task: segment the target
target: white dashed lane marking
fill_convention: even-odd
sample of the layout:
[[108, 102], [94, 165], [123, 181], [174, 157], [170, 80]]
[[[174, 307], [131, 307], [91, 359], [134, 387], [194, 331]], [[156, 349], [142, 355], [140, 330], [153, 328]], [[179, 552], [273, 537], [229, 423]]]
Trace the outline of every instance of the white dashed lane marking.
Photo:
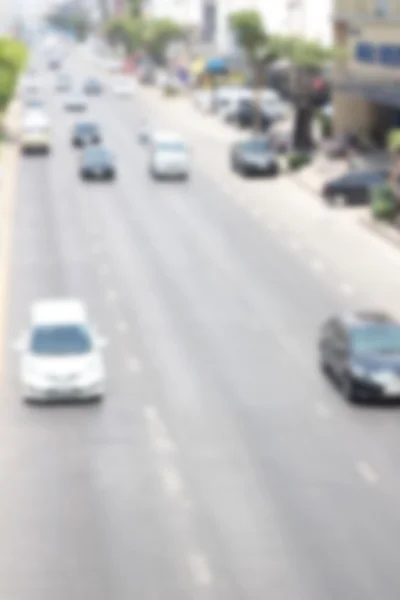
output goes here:
[[128, 331], [129, 327], [128, 323], [126, 321], [122, 320], [117, 323], [117, 328], [119, 332], [124, 333]]
[[115, 301], [116, 300], [118, 295], [117, 294], [116, 290], [112, 289], [111, 289], [107, 291], [107, 300], [111, 302]]
[[379, 482], [379, 477], [375, 470], [368, 463], [364, 461], [358, 461], [356, 464], [356, 469], [361, 478], [365, 481], [370, 485], [375, 485]]
[[210, 586], [213, 582], [213, 576], [207, 558], [203, 553], [198, 552], [194, 552], [188, 556], [188, 562], [191, 573], [193, 578], [197, 585], [202, 586]]
[[137, 357], [133, 356], [132, 356], [128, 358], [127, 363], [128, 370], [133, 373], [138, 373], [142, 371], [143, 370], [143, 366], [141, 362]]
[[315, 273], [322, 273], [324, 270], [324, 266], [323, 262], [319, 259], [313, 259], [311, 262], [311, 267]]

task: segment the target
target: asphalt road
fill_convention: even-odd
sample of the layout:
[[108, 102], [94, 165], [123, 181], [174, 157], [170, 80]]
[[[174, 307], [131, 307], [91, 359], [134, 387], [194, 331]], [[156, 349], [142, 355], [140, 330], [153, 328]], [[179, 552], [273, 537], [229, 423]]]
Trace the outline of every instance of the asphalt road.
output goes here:
[[7, 600], [129, 600], [133, 599], [307, 600], [398, 600], [400, 592], [399, 552], [400, 544], [399, 412], [349, 407], [317, 373], [315, 342], [320, 321], [343, 306], [344, 301], [200, 172], [187, 183], [154, 183], [147, 175], [146, 151], [136, 143], [137, 126], [145, 107], [107, 95], [90, 101], [90, 115], [102, 122], [107, 143], [116, 155], [120, 175], [114, 184], [82, 184], [77, 175], [78, 153], [70, 147], [70, 128], [76, 117], [63, 113], [61, 96], [49, 100], [54, 126], [54, 152], [50, 158], [25, 157], [19, 165], [7, 339], [11, 342], [24, 327], [31, 302], [39, 297], [66, 295], [84, 298], [100, 331], [107, 336], [108, 396], [101, 406], [31, 408], [20, 403], [16, 356], [9, 350], [0, 411], [0, 598]]

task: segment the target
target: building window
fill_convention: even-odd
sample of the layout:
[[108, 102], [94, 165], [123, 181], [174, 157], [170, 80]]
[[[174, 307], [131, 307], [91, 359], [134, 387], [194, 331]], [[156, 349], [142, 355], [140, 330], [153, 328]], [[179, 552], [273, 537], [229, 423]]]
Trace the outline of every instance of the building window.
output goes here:
[[356, 45], [356, 50], [355, 54], [358, 61], [365, 63], [374, 63], [375, 61], [376, 50], [374, 44], [362, 42]]

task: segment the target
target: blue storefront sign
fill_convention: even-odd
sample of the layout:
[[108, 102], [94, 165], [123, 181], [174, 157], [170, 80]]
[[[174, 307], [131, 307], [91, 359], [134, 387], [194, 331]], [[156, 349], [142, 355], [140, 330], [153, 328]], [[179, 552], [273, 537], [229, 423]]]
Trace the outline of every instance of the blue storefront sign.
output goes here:
[[355, 52], [355, 58], [360, 62], [367, 64], [378, 64], [382, 66], [395, 68], [400, 67], [400, 45], [396, 44], [376, 44], [365, 42], [360, 42], [356, 45]]

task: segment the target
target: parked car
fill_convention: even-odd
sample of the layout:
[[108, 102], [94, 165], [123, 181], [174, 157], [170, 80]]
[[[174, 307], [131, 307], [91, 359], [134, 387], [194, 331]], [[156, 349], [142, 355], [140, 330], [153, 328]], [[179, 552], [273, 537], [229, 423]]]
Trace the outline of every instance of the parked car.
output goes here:
[[359, 312], [346, 315], [335, 316], [324, 323], [321, 331], [319, 343], [319, 361], [322, 372], [335, 380], [339, 385], [345, 397], [350, 401], [354, 402], [371, 399], [381, 401], [392, 399], [400, 400], [400, 324], [388, 314]]
[[265, 131], [270, 127], [273, 122], [273, 118], [264, 111], [261, 105], [258, 105], [252, 101], [246, 100], [242, 100], [239, 104], [235, 115], [233, 119], [241, 128], [251, 128], [258, 122], [261, 130]]
[[80, 122], [76, 123], [73, 129], [72, 136], [72, 145], [78, 148], [83, 147], [87, 145], [94, 144], [99, 144], [102, 138], [99, 126], [96, 122]]
[[277, 156], [267, 138], [259, 138], [255, 137], [248, 140], [235, 143], [232, 148], [230, 157], [231, 165], [233, 170], [244, 175], [268, 175], [273, 176], [278, 174], [279, 170], [279, 164]]
[[80, 171], [81, 178], [85, 180], [113, 180], [116, 176], [116, 169], [113, 156], [110, 151], [103, 147], [99, 146], [88, 146], [83, 152], [81, 160]]
[[326, 201], [334, 205], [359, 205], [368, 204], [371, 199], [371, 195], [374, 190], [385, 182], [388, 176], [388, 170], [382, 169], [380, 170], [368, 170], [352, 171], [333, 179], [326, 183], [322, 191], [322, 194]]

